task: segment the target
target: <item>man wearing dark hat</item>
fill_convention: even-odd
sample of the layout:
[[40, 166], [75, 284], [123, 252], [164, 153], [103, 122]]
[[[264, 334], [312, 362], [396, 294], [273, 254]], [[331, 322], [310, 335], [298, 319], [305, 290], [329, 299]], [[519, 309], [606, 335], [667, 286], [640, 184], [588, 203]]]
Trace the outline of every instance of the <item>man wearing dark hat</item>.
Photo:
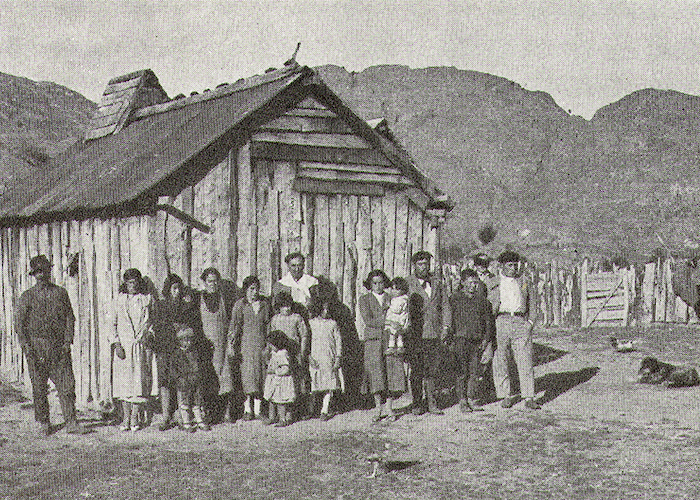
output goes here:
[[530, 409], [539, 409], [540, 405], [534, 399], [534, 380], [532, 334], [535, 312], [532, 302], [531, 285], [522, 271], [520, 255], [512, 251], [505, 251], [498, 258], [501, 268], [498, 285], [495, 295], [495, 305], [497, 346], [493, 362], [493, 373], [497, 397], [502, 399], [501, 405], [505, 408], [511, 408], [517, 400], [511, 395], [511, 387], [508, 366], [508, 357], [512, 352], [519, 376], [522, 396], [525, 400], [525, 406]]
[[22, 293], [19, 299], [16, 320], [16, 329], [19, 341], [25, 353], [33, 392], [35, 419], [39, 422], [43, 435], [49, 435], [51, 431], [47, 393], [48, 389], [47, 384], [49, 377], [56, 387], [68, 433], [81, 434], [86, 431], [77, 421], [75, 406], [75, 383], [71, 359], [71, 346], [73, 339], [75, 319], [68, 295], [65, 289], [50, 282], [52, 265], [44, 254], [30, 259], [30, 275], [34, 276], [37, 282], [34, 286]]
[[405, 341], [406, 356], [411, 368], [410, 382], [413, 399], [413, 413], [419, 415], [425, 413], [426, 409], [432, 414], [443, 414], [437, 406], [435, 396], [435, 379], [439, 371], [442, 355], [442, 341], [447, 340], [451, 322], [451, 315], [448, 294], [440, 280], [430, 274], [431, 253], [424, 251], [419, 251], [413, 255], [411, 260], [415, 273], [407, 278], [409, 289], [409, 326]]

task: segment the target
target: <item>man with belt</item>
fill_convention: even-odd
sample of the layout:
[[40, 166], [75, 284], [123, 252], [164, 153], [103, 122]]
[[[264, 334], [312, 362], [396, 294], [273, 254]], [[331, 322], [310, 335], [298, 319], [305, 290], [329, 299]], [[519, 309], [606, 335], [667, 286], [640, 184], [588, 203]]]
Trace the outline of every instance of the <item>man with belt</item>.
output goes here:
[[498, 398], [502, 398], [502, 407], [511, 408], [517, 400], [511, 394], [511, 387], [508, 366], [509, 354], [513, 355], [520, 379], [521, 395], [525, 400], [525, 406], [530, 409], [541, 409], [540, 405], [535, 401], [532, 336], [535, 314], [535, 310], [532, 304], [531, 284], [523, 273], [519, 254], [512, 251], [505, 251], [497, 258], [502, 267], [499, 276], [499, 283], [494, 295], [495, 304], [497, 348], [494, 356], [493, 367], [494, 381]]
[[30, 274], [36, 278], [36, 285], [22, 293], [19, 299], [16, 320], [17, 335], [26, 357], [33, 393], [35, 419], [39, 422], [42, 434], [48, 436], [51, 432], [48, 398], [48, 378], [52, 380], [57, 390], [66, 426], [66, 432], [74, 434], [84, 434], [86, 429], [78, 424], [75, 407], [75, 382], [71, 359], [71, 346], [73, 339], [75, 319], [68, 295], [65, 289], [50, 282], [52, 265], [44, 254], [30, 259]]
[[424, 396], [427, 401], [427, 410], [433, 414], [443, 414], [437, 406], [435, 396], [435, 379], [440, 368], [443, 347], [442, 342], [448, 340], [448, 334], [451, 327], [451, 314], [447, 291], [439, 280], [430, 274], [430, 263], [432, 256], [428, 251], [418, 251], [411, 258], [415, 273], [407, 278], [409, 289], [409, 327], [404, 341], [407, 359], [411, 368], [410, 382], [413, 399], [412, 413], [419, 415], [425, 413], [426, 407]]

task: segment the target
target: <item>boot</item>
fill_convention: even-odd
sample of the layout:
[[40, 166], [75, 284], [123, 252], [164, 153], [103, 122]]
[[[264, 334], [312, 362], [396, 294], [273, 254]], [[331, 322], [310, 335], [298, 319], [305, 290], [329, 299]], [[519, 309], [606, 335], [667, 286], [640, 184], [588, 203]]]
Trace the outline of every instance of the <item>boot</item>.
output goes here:
[[428, 402], [428, 411], [432, 414], [438, 415], [442, 415], [445, 413], [439, 409], [436, 402], [435, 395], [435, 385], [433, 379], [425, 379], [425, 389]]
[[66, 432], [70, 434], [84, 434], [89, 431], [82, 426], [77, 421], [75, 406], [73, 398], [67, 396], [63, 396], [59, 398], [65, 423]]

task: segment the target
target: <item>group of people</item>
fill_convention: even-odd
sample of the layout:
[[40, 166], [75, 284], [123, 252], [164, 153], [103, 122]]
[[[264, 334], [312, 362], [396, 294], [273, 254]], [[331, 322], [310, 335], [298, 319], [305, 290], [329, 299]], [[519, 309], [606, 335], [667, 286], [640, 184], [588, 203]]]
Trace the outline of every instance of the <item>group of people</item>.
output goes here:
[[[186, 431], [209, 430], [212, 423], [259, 419], [280, 427], [318, 415], [322, 421], [330, 419], [332, 394], [345, 390], [342, 328], [355, 327], [361, 345], [363, 384], [374, 401], [373, 421], [397, 420], [397, 400], [410, 388], [413, 414], [443, 414], [436, 399], [437, 383], [449, 351], [456, 362], [456, 386], [461, 412], [480, 410], [479, 383], [492, 359], [496, 394], [506, 409], [518, 402], [511, 393], [509, 359], [515, 358], [526, 408], [536, 409], [532, 356], [532, 314], [529, 287], [520, 256], [511, 250], [500, 254], [498, 275], [489, 272], [490, 261], [483, 255], [475, 256], [473, 267], [462, 270], [460, 286], [451, 295], [440, 280], [429, 272], [432, 255], [424, 250], [412, 255], [412, 275], [390, 279], [381, 269], [371, 270], [363, 284], [367, 291], [357, 301], [359, 324], [355, 325], [351, 315], [339, 313], [337, 292], [331, 283], [304, 273], [305, 257], [296, 251], [284, 259], [289, 272], [272, 286], [272, 298], [263, 297], [257, 276], [245, 277], [240, 291], [213, 267], [201, 273], [202, 291], [189, 288], [178, 275], [170, 274], [164, 282], [161, 300], [156, 300], [138, 269], [126, 270], [115, 304], [111, 339], [113, 398], [120, 402], [122, 431], [137, 431], [150, 422], [146, 404], [159, 394], [162, 408], [161, 431], [178, 425]], [[51, 263], [42, 255], [30, 259], [30, 268], [38, 283], [20, 296], [16, 330], [26, 355], [33, 387], [35, 416], [45, 434], [50, 433], [46, 381], [51, 378], [57, 388], [68, 432], [84, 433], [75, 416], [75, 386], [70, 357], [74, 319], [66, 290], [50, 282]], [[154, 355], [157, 375], [153, 373]]]

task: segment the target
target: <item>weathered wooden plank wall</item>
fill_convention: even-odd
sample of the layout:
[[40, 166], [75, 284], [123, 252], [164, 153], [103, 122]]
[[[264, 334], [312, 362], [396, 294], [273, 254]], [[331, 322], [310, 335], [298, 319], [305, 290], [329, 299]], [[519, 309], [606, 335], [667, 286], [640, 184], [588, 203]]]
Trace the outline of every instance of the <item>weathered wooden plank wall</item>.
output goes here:
[[13, 326], [14, 307], [19, 294], [34, 284], [28, 275], [30, 258], [44, 252], [54, 263], [54, 280], [67, 289], [77, 317], [73, 353], [78, 404], [82, 407], [107, 405], [111, 400], [111, 347], [117, 292], [124, 270], [135, 266], [151, 281], [156, 299], [168, 272], [176, 273], [199, 289], [201, 271], [214, 265], [224, 277], [240, 284], [247, 275], [259, 276], [264, 294], [269, 294], [274, 281], [286, 270], [283, 260], [287, 253], [299, 250], [307, 256], [307, 272], [329, 278], [337, 287], [340, 299], [354, 312], [357, 298], [367, 292], [361, 284], [371, 269], [382, 269], [391, 277], [409, 274], [411, 254], [425, 248], [438, 257], [440, 242], [438, 219], [427, 211], [426, 195], [410, 191], [411, 183], [383, 156], [358, 137], [335, 115], [311, 100], [251, 135], [251, 142], [233, 150], [195, 185], [160, 203], [167, 203], [212, 228], [207, 234], [164, 212], [122, 218], [74, 220], [28, 227], [1, 228], [0, 327], [0, 371], [12, 380], [26, 380], [27, 372]]

